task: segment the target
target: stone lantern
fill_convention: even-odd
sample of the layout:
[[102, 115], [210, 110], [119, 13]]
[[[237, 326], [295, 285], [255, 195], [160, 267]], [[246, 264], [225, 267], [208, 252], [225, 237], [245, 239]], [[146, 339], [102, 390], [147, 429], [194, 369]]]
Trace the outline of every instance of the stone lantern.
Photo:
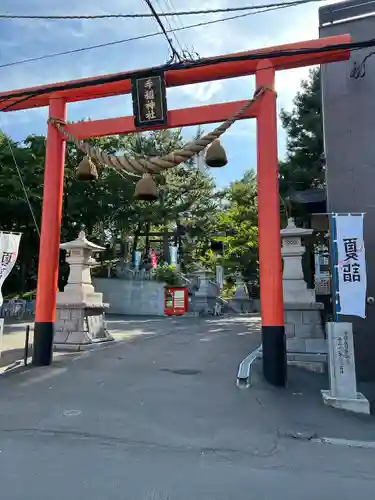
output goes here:
[[234, 275], [235, 279], [235, 285], [236, 289], [234, 295], [230, 301], [230, 306], [233, 311], [237, 313], [246, 313], [253, 312], [253, 308], [245, 282], [241, 273], [239, 271]]
[[208, 269], [202, 267], [194, 273], [194, 277], [199, 287], [195, 293], [191, 305], [192, 312], [198, 313], [203, 315], [208, 314], [209, 310], [213, 311], [219, 294], [219, 288], [214, 282], [210, 280], [208, 273], [209, 273]]
[[81, 231], [77, 239], [73, 241], [61, 244], [60, 248], [68, 251], [66, 260], [70, 267], [68, 281], [63, 292], [57, 292], [57, 315], [55, 329], [54, 346], [79, 350], [95, 343], [113, 340], [106, 329], [104, 312], [108, 305], [103, 303], [103, 294], [95, 292], [91, 279], [90, 267], [95, 261], [92, 257], [93, 252], [100, 252], [106, 249], [86, 240], [85, 231]]
[[325, 307], [320, 303], [316, 303], [315, 291], [308, 288], [303, 276], [302, 260], [305, 250], [303, 243], [303, 238], [312, 234], [314, 230], [296, 227], [294, 219], [290, 217], [286, 228], [281, 230], [282, 256], [284, 264], [283, 271], [283, 283], [285, 327], [287, 346], [288, 363], [300, 366], [315, 371], [324, 371], [327, 357], [327, 345], [322, 325], [321, 310]]
[[315, 295], [314, 291], [307, 288], [307, 284], [304, 279], [302, 264], [302, 258], [305, 252], [305, 248], [302, 242], [303, 237], [309, 236], [313, 233], [312, 229], [297, 228], [293, 219], [289, 217], [287, 227], [281, 230], [282, 254], [284, 264], [283, 273], [283, 284], [284, 302], [293, 303], [310, 303], [315, 302]]

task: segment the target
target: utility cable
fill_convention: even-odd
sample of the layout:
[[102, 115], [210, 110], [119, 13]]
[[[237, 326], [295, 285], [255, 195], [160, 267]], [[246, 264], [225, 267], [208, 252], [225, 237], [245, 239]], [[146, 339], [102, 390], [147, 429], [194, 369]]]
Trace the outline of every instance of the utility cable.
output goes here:
[[36, 220], [36, 217], [31, 204], [25, 185], [22, 176], [18, 163], [15, 156], [11, 142], [9, 138], [6, 134], [4, 134], [6, 139], [7, 143], [9, 149], [16, 169], [20, 182], [22, 189], [24, 193], [25, 199], [27, 203], [32, 217], [35, 228], [40, 239], [40, 230]]
[[[68, 20], [89, 20], [112, 19], [122, 19], [126, 18], [131, 19], [155, 17], [153, 13], [135, 13], [133, 14], [115, 14], [81, 15], [29, 15], [7, 14], [0, 14], [0, 20], [57, 20], [61, 21]], [[154, 12], [160, 17], [187, 16], [194, 15], [202, 15], [237, 12], [241, 12], [259, 9], [290, 5], [291, 4], [304, 5], [302, 4], [321, 2], [326, 0], [298, 0], [291, 2], [283, 2], [267, 4], [262, 4], [227, 8], [205, 9], [185, 11], [167, 12]]]
[[[11, 62], [0, 65], [0, 69], [37, 61], [68, 55], [74, 54], [96, 49], [108, 47], [130, 42], [137, 41], [163, 35], [160, 31], [113, 41], [74, 49], [67, 51], [58, 52]], [[297, 6], [307, 2], [305, 0], [301, 1], [291, 2], [279, 5], [275, 3], [276, 7], [268, 7], [258, 11], [235, 15], [222, 18], [193, 24], [180, 27], [175, 29], [174, 32], [178, 32], [184, 30], [198, 28], [247, 17], [276, 10]], [[322, 1], [320, 0], [310, 0], [313, 1]], [[167, 34], [171, 31], [166, 30]]]
[[[349, 42], [325, 46], [318, 48], [308, 48], [289, 50], [277, 50], [266, 52], [253, 52], [249, 54], [245, 54], [222, 56], [202, 59], [198, 61], [193, 61], [153, 67], [136, 71], [131, 71], [118, 74], [108, 75], [76, 82], [69, 82], [50, 85], [46, 88], [34, 89], [32, 91], [26, 90], [12, 92], [3, 97], [1, 102], [7, 101], [13, 99], [21, 98], [21, 101], [12, 103], [4, 108], [0, 109], [0, 111], [6, 111], [18, 103], [36, 96], [44, 95], [66, 90], [90, 87], [107, 83], [113, 83], [143, 76], [145, 74], [152, 75], [161, 71], [177, 71], [200, 67], [205, 67], [230, 62], [238, 62], [242, 61], [274, 59], [292, 57], [302, 55], [312, 55], [311, 64], [314, 64], [314, 55], [322, 53], [328, 53], [343, 50], [359, 50], [370, 47], [375, 47], [375, 39], [371, 39], [359, 42]], [[276, 62], [268, 67], [277, 69], [280, 65]], [[307, 58], [305, 62], [307, 66], [309, 61]]]
[[[194, 51], [194, 47], [192, 47], [192, 51], [190, 51], [188, 46], [185, 44], [185, 48], [181, 48], [182, 52], [183, 59], [187, 59], [191, 60], [196, 59], [200, 59], [200, 57], [197, 52]], [[180, 15], [176, 15], [176, 17], [171, 21], [174, 25], [174, 29], [183, 27], [184, 23]], [[166, 4], [167, 11], [172, 12], [176, 12], [177, 10], [174, 5], [172, 1], [173, 0], [164, 0], [165, 6]], [[166, 20], [168, 23], [168, 18], [167, 16]], [[172, 29], [172, 25], [169, 25], [171, 29]], [[176, 36], [176, 34], [174, 31], [174, 35]]]
[[350, 73], [350, 78], [356, 79], [363, 78], [365, 77], [366, 73], [366, 63], [368, 59], [374, 55], [375, 55], [375, 54], [374, 50], [364, 57], [360, 64], [356, 62], [354, 62], [353, 68], [351, 72]]
[[[168, 31], [171, 32], [174, 39], [180, 51], [180, 61], [182, 58], [182, 54], [184, 53], [184, 49], [181, 44], [179, 40], [175, 31], [174, 31], [178, 26], [175, 24], [173, 19], [171, 20], [167, 17], [166, 16], [165, 21], [168, 27]], [[159, 0], [155, 0], [157, 5], [160, 10], [161, 13], [164, 13], [163, 9]], [[170, 62], [174, 59], [172, 54], [172, 59]], [[172, 26], [174, 23], [174, 27]]]
[[170, 39], [166, 30], [158, 14], [155, 10], [151, 2], [151, 0], [144, 0], [144, 1], [151, 11], [153, 15], [153, 16], [161, 29], [163, 34], [165, 37], [170, 47], [172, 53], [172, 57], [171, 59], [173, 62], [176, 58], [178, 61], [182, 61], [181, 57], [177, 50], [175, 48], [173, 44], [171, 39]]

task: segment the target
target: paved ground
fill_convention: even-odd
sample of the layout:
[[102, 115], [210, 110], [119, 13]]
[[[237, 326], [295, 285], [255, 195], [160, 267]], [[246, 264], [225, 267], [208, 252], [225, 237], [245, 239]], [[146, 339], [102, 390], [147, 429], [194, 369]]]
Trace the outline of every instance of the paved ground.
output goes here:
[[[23, 357], [24, 353], [26, 333], [26, 326], [31, 323], [27, 321], [20, 321], [10, 318], [6, 318], [5, 320], [3, 336], [1, 344], [0, 367], [6, 366]], [[30, 341], [32, 341], [32, 332], [31, 330]]]
[[113, 324], [119, 337], [127, 336], [128, 341], [76, 356], [60, 358], [52, 367], [33, 369], [27, 372], [0, 378], [0, 454], [1, 488], [8, 500], [64, 500], [74, 498], [95, 500], [140, 499], [185, 500], [272, 499], [279, 498], [291, 500], [372, 498], [375, 485], [375, 450], [320, 443], [318, 437], [327, 437], [375, 441], [375, 421], [372, 417], [360, 418], [324, 407], [319, 400], [318, 390], [327, 380], [295, 370], [290, 371], [290, 386], [286, 391], [267, 387], [260, 378], [251, 389], [236, 389], [235, 377], [239, 361], [259, 344], [259, 324], [256, 318], [241, 317], [222, 319], [154, 319]]
[[[6, 367], [11, 364], [24, 357], [26, 338], [26, 328], [29, 324], [30, 329], [29, 340], [29, 348], [28, 352], [31, 357], [32, 342], [33, 340], [33, 327], [34, 329], [33, 319], [19, 320], [11, 317], [5, 319], [4, 330], [0, 353], [0, 367]], [[126, 329], [124, 332], [124, 318], [120, 316], [108, 316], [107, 321], [108, 327], [111, 331], [112, 335], [118, 340], [128, 340], [132, 338], [151, 334], [152, 335], [160, 333], [159, 329], [150, 330], [149, 325], [160, 323], [161, 318], [140, 320], [139, 317], [126, 320]]]

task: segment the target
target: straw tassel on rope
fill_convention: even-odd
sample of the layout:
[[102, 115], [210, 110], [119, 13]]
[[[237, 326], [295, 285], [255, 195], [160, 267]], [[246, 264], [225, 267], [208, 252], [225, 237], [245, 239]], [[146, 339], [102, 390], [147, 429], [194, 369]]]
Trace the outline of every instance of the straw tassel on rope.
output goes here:
[[96, 165], [94, 163], [89, 156], [85, 156], [81, 162], [79, 164], [77, 168], [76, 173], [77, 180], [90, 182], [98, 179], [98, 174]]
[[207, 150], [205, 160], [208, 167], [215, 168], [220, 168], [225, 166], [228, 162], [225, 150], [220, 143], [220, 139], [215, 139], [210, 145]]
[[145, 173], [139, 181], [137, 182], [134, 193], [134, 198], [138, 200], [149, 201], [153, 201], [157, 200], [158, 196], [158, 192], [155, 181], [149, 173]]

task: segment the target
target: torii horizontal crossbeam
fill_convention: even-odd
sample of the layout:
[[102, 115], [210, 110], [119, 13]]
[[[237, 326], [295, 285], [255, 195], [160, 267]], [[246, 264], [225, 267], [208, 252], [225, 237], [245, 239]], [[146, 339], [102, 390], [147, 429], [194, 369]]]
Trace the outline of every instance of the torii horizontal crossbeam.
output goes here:
[[[129, 93], [131, 89], [131, 83], [129, 79], [129, 72], [103, 76], [16, 90], [10, 92], [0, 93], [0, 110], [7, 111], [13, 111], [48, 106], [51, 98], [61, 98], [68, 102], [75, 102]], [[280, 56], [275, 53], [296, 51], [305, 49], [314, 50], [352, 42], [350, 35], [345, 34], [330, 37], [249, 51], [233, 54], [228, 54], [228, 58], [259, 55], [261, 59], [267, 58], [277, 71], [346, 60], [350, 57], [350, 49], [344, 49], [312, 53]], [[167, 70], [165, 75], [167, 87], [186, 85], [255, 74], [260, 59], [255, 58], [246, 60], [222, 62], [206, 65], [207, 59], [201, 60], [202, 66], [177, 70]], [[63, 90], [62, 87], [70, 87]], [[208, 60], [213, 61], [215, 57]]]
[[[168, 111], [168, 128], [176, 128], [201, 125], [212, 123], [224, 122], [228, 117], [233, 115], [247, 103], [247, 101], [230, 102], [203, 106]], [[95, 137], [100, 137], [121, 134], [136, 133], [137, 130], [134, 124], [134, 116], [126, 116], [117, 118], [79, 122], [67, 125], [65, 129], [79, 139], [84, 140]], [[248, 108], [239, 119], [256, 118], [260, 107], [260, 102], [258, 101]], [[150, 129], [165, 128], [152, 126]], [[148, 129], [144, 126], [143, 131]]]

